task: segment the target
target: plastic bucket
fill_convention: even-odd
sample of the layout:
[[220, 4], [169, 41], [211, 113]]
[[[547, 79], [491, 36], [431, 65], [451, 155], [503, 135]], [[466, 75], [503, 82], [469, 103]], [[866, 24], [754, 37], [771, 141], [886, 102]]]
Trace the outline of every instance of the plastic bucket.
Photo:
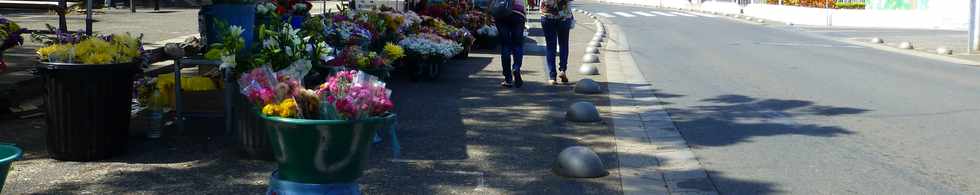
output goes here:
[[0, 192], [3, 189], [5, 181], [11, 166], [14, 161], [21, 158], [22, 154], [22, 150], [19, 148], [13, 145], [4, 144], [0, 144]]
[[221, 41], [220, 30], [215, 23], [215, 20], [219, 20], [224, 22], [227, 24], [242, 27], [245, 31], [241, 34], [245, 44], [245, 48], [250, 48], [253, 42], [255, 35], [255, 24], [256, 8], [255, 4], [213, 4], [201, 8], [200, 13], [204, 21], [198, 21], [204, 24], [202, 31], [204, 35], [207, 46]]
[[283, 180], [278, 177], [278, 172], [274, 172], [270, 178], [269, 187], [266, 194], [269, 195], [306, 195], [310, 194], [323, 195], [361, 195], [358, 183], [342, 183], [320, 184], [316, 184], [302, 183]]
[[[245, 96], [235, 92], [233, 111], [234, 120], [239, 146], [247, 159], [272, 160], [273, 158], [271, 145], [269, 143], [269, 135], [266, 130], [266, 121], [258, 115], [251, 102], [249, 102]], [[236, 92], [239, 88], [237, 82], [231, 82]]]
[[394, 114], [388, 116], [355, 121], [329, 120], [311, 120], [261, 116], [268, 122], [267, 127], [274, 156], [278, 164], [278, 173], [280, 179], [293, 182], [315, 184], [347, 183], [356, 181], [362, 174], [362, 170], [366, 163], [373, 137], [377, 131], [394, 119]]
[[129, 128], [134, 75], [140, 66], [136, 63], [88, 65], [57, 63], [43, 63], [39, 71], [44, 79], [44, 84], [47, 93], [44, 99], [46, 105], [48, 130], [46, 135], [47, 149], [52, 158], [60, 160], [75, 161], [87, 161], [103, 159], [125, 152]]

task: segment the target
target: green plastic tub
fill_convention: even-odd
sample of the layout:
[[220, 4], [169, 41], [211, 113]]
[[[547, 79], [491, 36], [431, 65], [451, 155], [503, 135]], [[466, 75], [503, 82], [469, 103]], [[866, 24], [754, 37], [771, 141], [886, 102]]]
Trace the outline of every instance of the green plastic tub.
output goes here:
[[295, 182], [313, 184], [323, 184], [355, 182], [362, 174], [362, 170], [366, 163], [370, 150], [372, 139], [376, 132], [391, 122], [396, 117], [392, 114], [387, 116], [355, 121], [331, 120], [311, 120], [261, 116], [268, 122], [266, 127], [272, 147], [274, 157], [278, 164], [278, 172], [280, 179]]
[[22, 157], [22, 150], [14, 145], [0, 143], [0, 191], [2, 191], [7, 176], [11, 166], [14, 161]]

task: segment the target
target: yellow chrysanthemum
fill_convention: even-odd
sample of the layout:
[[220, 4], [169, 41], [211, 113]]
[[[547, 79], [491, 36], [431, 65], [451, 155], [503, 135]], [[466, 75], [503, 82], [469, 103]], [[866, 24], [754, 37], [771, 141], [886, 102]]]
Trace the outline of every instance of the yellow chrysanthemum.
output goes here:
[[82, 41], [75, 45], [76, 56], [86, 56], [90, 55], [94, 53], [107, 53], [114, 50], [114, 49], [110, 43], [100, 39], [96, 38], [89, 38]]
[[113, 44], [125, 46], [125, 47], [134, 49], [139, 47], [139, 40], [137, 39], [132, 37], [129, 33], [124, 33], [126, 34], [114, 34], [112, 37], [112, 42]]
[[112, 62], [113, 58], [110, 54], [106, 53], [91, 53], [91, 54], [79, 56], [79, 60], [80, 60], [85, 64], [107, 64]]
[[384, 47], [384, 55], [386, 56], [391, 60], [396, 60], [401, 58], [405, 56], [404, 51], [404, 49], [400, 46], [396, 44], [392, 43], [387, 43]]
[[278, 110], [278, 105], [274, 104], [267, 104], [269, 105], [265, 105], [262, 109], [262, 113], [265, 115], [269, 116], [273, 116], [277, 115], [279, 108]]
[[57, 53], [65, 53], [67, 52], [62, 51], [66, 49], [63, 45], [59, 45], [55, 44], [57, 45], [52, 45], [40, 48], [37, 50], [37, 54], [39, 58], [43, 60], [47, 60], [52, 54]]
[[297, 102], [293, 99], [285, 99], [284, 101], [279, 104], [279, 116], [288, 118], [296, 116], [298, 112], [297, 107]]

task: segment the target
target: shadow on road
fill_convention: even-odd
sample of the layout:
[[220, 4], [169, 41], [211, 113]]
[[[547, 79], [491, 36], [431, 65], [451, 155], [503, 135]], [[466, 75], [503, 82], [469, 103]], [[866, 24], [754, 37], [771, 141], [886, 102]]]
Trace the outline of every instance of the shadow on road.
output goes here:
[[800, 100], [772, 99], [762, 99], [739, 95], [723, 95], [712, 98], [704, 99], [699, 101], [710, 105], [701, 105], [684, 108], [673, 107], [666, 109], [673, 121], [692, 147], [707, 146], [722, 146], [740, 143], [752, 137], [765, 136], [792, 135], [801, 135], [825, 137], [853, 134], [850, 130], [835, 126], [828, 126], [817, 124], [808, 124], [795, 119], [803, 117], [823, 117], [858, 114], [866, 112], [866, 109], [820, 105], [810, 101]]

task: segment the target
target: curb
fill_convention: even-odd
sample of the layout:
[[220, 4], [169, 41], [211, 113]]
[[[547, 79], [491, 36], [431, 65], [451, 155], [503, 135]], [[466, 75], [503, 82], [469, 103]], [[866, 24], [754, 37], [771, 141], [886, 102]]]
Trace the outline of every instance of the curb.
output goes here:
[[596, 19], [605, 25], [608, 34], [606, 47], [601, 48], [604, 59], [600, 62], [606, 66], [612, 123], [616, 139], [616, 149], [619, 159], [621, 180], [624, 194], [718, 194], [717, 189], [705, 170], [680, 133], [664, 108], [658, 105], [662, 101], [656, 96], [654, 88], [641, 73], [630, 52], [629, 45], [622, 30], [604, 18]]

